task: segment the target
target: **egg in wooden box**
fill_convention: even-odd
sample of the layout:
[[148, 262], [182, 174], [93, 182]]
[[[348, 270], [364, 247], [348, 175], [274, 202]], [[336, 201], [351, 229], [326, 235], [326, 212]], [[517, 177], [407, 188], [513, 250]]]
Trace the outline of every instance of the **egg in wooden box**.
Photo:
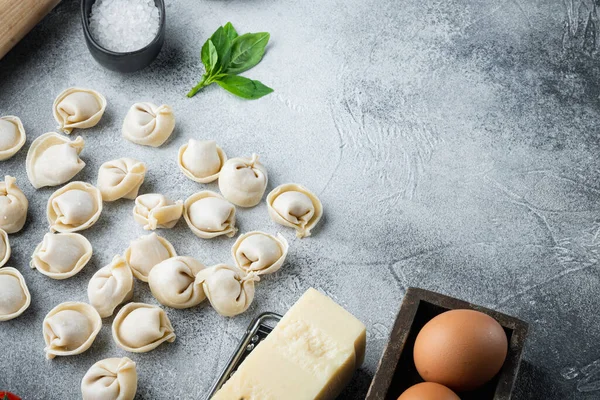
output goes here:
[[457, 392], [474, 390], [489, 382], [500, 370], [505, 361], [508, 349], [508, 340], [503, 328], [495, 319], [488, 315], [474, 310], [458, 309], [445, 312], [433, 318], [423, 326], [416, 339], [414, 347], [414, 362], [419, 374], [425, 381], [439, 383]]
[[423, 382], [412, 386], [404, 392], [402, 394], [397, 400], [460, 400], [460, 398], [450, 389], [442, 385], [432, 382]]

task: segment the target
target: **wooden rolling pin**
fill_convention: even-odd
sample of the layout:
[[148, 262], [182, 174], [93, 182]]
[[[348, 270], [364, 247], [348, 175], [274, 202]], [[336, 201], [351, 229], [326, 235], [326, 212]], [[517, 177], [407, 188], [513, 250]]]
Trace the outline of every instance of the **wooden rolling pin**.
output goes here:
[[0, 59], [34, 27], [39, 22], [61, 1], [59, 0], [0, 0]]

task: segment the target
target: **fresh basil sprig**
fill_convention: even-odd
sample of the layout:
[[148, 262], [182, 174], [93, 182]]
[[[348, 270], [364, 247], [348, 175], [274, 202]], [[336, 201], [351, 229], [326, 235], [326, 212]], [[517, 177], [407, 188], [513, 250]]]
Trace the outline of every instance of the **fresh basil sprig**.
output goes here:
[[206, 70], [199, 83], [190, 90], [186, 97], [192, 97], [203, 88], [215, 82], [223, 88], [233, 94], [246, 99], [257, 99], [274, 91], [259, 81], [236, 75], [251, 69], [258, 64], [264, 56], [265, 49], [270, 37], [269, 33], [264, 32], [239, 35], [229, 21], [225, 26], [220, 26], [204, 44], [201, 51], [201, 59]]

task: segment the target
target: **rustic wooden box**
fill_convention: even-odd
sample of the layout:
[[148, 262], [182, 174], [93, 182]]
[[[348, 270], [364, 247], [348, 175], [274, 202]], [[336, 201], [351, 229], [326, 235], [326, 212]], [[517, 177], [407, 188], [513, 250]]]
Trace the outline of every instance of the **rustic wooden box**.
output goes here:
[[417, 334], [429, 320], [443, 312], [454, 309], [473, 309], [489, 315], [496, 319], [504, 329], [508, 338], [508, 352], [506, 360], [499, 374], [490, 382], [476, 391], [457, 393], [462, 400], [510, 400], [513, 388], [520, 365], [523, 348], [528, 329], [528, 324], [516, 318], [457, 299], [434, 292], [417, 288], [408, 288], [375, 375], [365, 400], [396, 400], [408, 387], [423, 381], [416, 370], [413, 359], [413, 349]]

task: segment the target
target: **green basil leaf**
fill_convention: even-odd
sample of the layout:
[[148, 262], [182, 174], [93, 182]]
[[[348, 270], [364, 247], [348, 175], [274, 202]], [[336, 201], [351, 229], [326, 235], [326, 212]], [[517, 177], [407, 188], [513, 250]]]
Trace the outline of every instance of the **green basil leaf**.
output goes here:
[[218, 53], [215, 46], [211, 40], [208, 41], [209, 45], [209, 52], [211, 71], [214, 71], [216, 64], [217, 66], [218, 58]]
[[218, 66], [217, 70], [223, 70], [228, 67], [229, 62], [231, 47], [231, 41], [223, 27], [219, 27], [211, 37], [210, 39], [213, 43], [216, 49], [218, 55], [219, 61], [217, 65]]
[[218, 59], [218, 55], [215, 47], [210, 39], [205, 42], [202, 48], [201, 54], [201, 58], [206, 70], [207, 74], [212, 73], [214, 69], [217, 64]]
[[237, 37], [238, 37], [238, 33], [237, 32], [230, 21], [224, 26], [224, 30], [228, 38], [232, 41]]
[[211, 66], [210, 59], [209, 40], [207, 40], [202, 47], [201, 52], [201, 59], [207, 73], [210, 72]]
[[232, 41], [231, 48], [231, 53], [228, 66], [225, 71], [229, 74], [238, 74], [247, 70], [253, 67], [259, 63], [264, 55], [265, 49], [271, 34], [264, 32], [258, 33], [249, 33], [239, 36]]
[[246, 99], [258, 99], [274, 91], [270, 88], [258, 81], [240, 76], [232, 75], [226, 75], [216, 81], [217, 84], [231, 93]]

